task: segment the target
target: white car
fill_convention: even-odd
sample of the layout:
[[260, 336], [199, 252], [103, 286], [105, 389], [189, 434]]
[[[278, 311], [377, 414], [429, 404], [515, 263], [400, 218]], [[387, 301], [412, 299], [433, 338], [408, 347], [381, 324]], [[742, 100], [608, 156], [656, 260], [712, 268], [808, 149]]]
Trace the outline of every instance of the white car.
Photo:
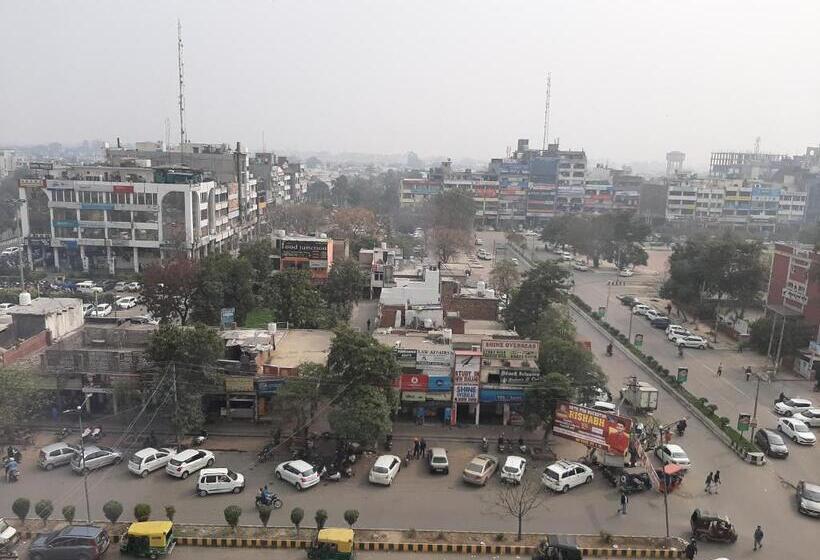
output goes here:
[[646, 315], [646, 313], [652, 309], [648, 306], [644, 304], [637, 304], [632, 307], [632, 313], [636, 315]]
[[618, 410], [617, 406], [614, 403], [606, 401], [595, 401], [589, 408], [603, 412], [617, 414]]
[[0, 518], [0, 550], [8, 549], [19, 540], [19, 535], [16, 529], [9, 524], [4, 518]]
[[778, 421], [778, 430], [798, 444], [809, 445], [814, 445], [816, 442], [816, 437], [805, 423], [794, 418], [780, 418]]
[[211, 467], [215, 460], [214, 454], [208, 450], [200, 449], [187, 449], [172, 456], [166, 466], [166, 473], [175, 477], [185, 479], [191, 474], [203, 468]]
[[572, 268], [577, 271], [587, 271], [589, 270], [589, 266], [585, 263], [576, 261], [575, 263], [574, 261]]
[[3, 250], [0, 254], [2, 256], [13, 256], [18, 254], [21, 250], [21, 249], [22, 248], [14, 246], [16, 247], [9, 247]]
[[683, 346], [689, 348], [704, 349], [708, 346], [708, 342], [703, 338], [699, 336], [693, 335], [688, 335], [684, 336], [676, 336], [670, 339], [674, 344]]
[[127, 290], [133, 292], [138, 292], [141, 288], [141, 284], [138, 282], [134, 281], [127, 284]]
[[634, 274], [633, 270], [629, 269], [621, 269], [623, 270], [619, 270], [618, 275], [620, 277], [632, 277]]
[[651, 321], [652, 320], [663, 316], [662, 313], [658, 312], [657, 310], [649, 308], [644, 315], [644, 317]]
[[94, 309], [94, 305], [92, 304], [83, 304], [82, 308], [83, 314], [83, 315], [87, 317], [91, 315], [91, 313]]
[[801, 421], [807, 425], [814, 428], [820, 427], [820, 408], [809, 408], [797, 413], [793, 415], [793, 418]]
[[674, 444], [666, 444], [660, 446], [655, 449], [656, 456], [665, 464], [675, 464], [687, 470], [690, 466], [690, 460], [688, 456], [681, 446]]
[[548, 488], [556, 492], [561, 492], [566, 493], [570, 489], [585, 483], [589, 483], [594, 479], [593, 471], [587, 466], [581, 463], [573, 462], [564, 460], [560, 460], [546, 467], [542, 473], [541, 482]]
[[245, 480], [243, 475], [230, 470], [226, 468], [205, 468], [200, 471], [198, 481], [196, 487], [196, 493], [201, 497], [216, 493], [232, 493], [236, 494], [242, 492], [245, 486]]
[[791, 416], [794, 414], [799, 413], [812, 408], [813, 404], [810, 400], [797, 397], [792, 398], [787, 398], [782, 401], [776, 402], [774, 407], [776, 413], [782, 416]]
[[520, 484], [525, 471], [527, 462], [525, 458], [513, 455], [508, 456], [500, 472], [500, 478], [502, 482], [508, 482], [516, 484]]
[[308, 463], [302, 460], [293, 460], [284, 462], [278, 465], [275, 470], [275, 477], [280, 480], [283, 480], [294, 485], [298, 490], [302, 490], [318, 484], [321, 481], [319, 475], [314, 467]]
[[128, 470], [134, 474], [145, 478], [150, 473], [166, 466], [176, 451], [170, 448], [165, 448], [157, 449], [149, 447], [138, 451], [133, 454], [128, 463]]
[[11, 303], [0, 303], [0, 314], [3, 314], [13, 307], [15, 307], [15, 304]]
[[380, 484], [390, 486], [393, 480], [398, 473], [401, 467], [401, 461], [399, 457], [394, 455], [382, 455], [377, 458], [369, 473], [368, 478], [369, 482], [375, 484]]
[[102, 287], [98, 286], [92, 281], [83, 281], [75, 284], [75, 290], [78, 292], [87, 294], [100, 293], [104, 291]]
[[512, 263], [517, 266], [518, 264], [519, 266], [519, 261], [517, 257], [516, 259], [515, 257], [511, 259]]
[[574, 257], [573, 256], [570, 252], [565, 251], [561, 253], [561, 260], [566, 261], [572, 261]]
[[93, 308], [89, 314], [89, 317], [106, 317], [112, 313], [112, 306], [109, 304], [98, 304]]
[[670, 324], [666, 330], [667, 338], [671, 341], [675, 338], [679, 336], [690, 336], [691, 334], [689, 330], [679, 325], [675, 324]]
[[128, 290], [128, 283], [123, 281], [119, 281], [115, 284], [114, 288], [114, 292], [124, 292]]
[[121, 309], [128, 309], [136, 306], [137, 302], [137, 298], [133, 296], [127, 296], [117, 299], [115, 302], [116, 306]]
[[140, 316], [135, 316], [127, 318], [133, 323], [136, 324], [141, 324], [158, 325], [160, 320], [154, 318], [149, 315], [142, 315]]

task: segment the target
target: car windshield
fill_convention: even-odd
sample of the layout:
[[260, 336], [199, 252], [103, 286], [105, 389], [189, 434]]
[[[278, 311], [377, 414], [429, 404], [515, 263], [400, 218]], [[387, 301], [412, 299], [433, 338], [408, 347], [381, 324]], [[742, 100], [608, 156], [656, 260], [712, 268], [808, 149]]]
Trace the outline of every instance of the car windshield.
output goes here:
[[684, 452], [680, 451], [673, 451], [671, 454], [673, 458], [685, 459], [688, 457], [687, 456]]
[[803, 403], [798, 401], [796, 401], [789, 399], [788, 398], [785, 402], [786, 405], [796, 407], [800, 407], [807, 406]]
[[503, 469], [504, 472], [508, 473], [512, 473], [514, 474], [518, 472], [518, 467], [514, 466], [509, 466], [505, 465]]
[[385, 474], [388, 473], [388, 469], [386, 467], [380, 466], [374, 466], [373, 468], [373, 472], [381, 474]]
[[171, 459], [170, 462], [171, 465], [177, 466], [182, 464], [182, 461], [181, 461], [177, 459]]
[[544, 472], [544, 475], [551, 479], [556, 480], [558, 480], [559, 476], [557, 472], [551, 469], [547, 468]]
[[315, 472], [314, 468], [313, 467], [309, 467], [309, 468], [305, 470], [300, 473], [302, 477], [308, 477], [314, 474]]
[[448, 460], [444, 457], [433, 457], [432, 460], [433, 463], [446, 463], [447, 461]]
[[465, 467], [465, 471], [472, 473], [480, 474], [483, 470], [483, 463], [479, 463], [471, 462]]
[[807, 487], [804, 487], [802, 493], [802, 497], [812, 501], [820, 501], [820, 490]]
[[772, 433], [768, 435], [768, 437], [771, 445], [784, 445], [784, 442], [782, 438], [777, 434]]
[[232, 471], [228, 470], [230, 471], [227, 471], [227, 475], [230, 479], [234, 481], [237, 480], [237, 474]]

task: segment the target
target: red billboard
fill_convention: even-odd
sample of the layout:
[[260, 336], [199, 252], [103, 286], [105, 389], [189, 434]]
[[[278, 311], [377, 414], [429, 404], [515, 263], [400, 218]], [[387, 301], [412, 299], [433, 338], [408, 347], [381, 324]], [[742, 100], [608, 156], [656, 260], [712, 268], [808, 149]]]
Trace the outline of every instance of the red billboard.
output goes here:
[[632, 419], [614, 414], [600, 411], [564, 401], [559, 401], [556, 406], [554, 417], [553, 433], [558, 436], [573, 440], [588, 446], [598, 448], [614, 454], [623, 454], [628, 450]]
[[428, 376], [425, 374], [401, 374], [401, 386], [402, 391], [426, 391], [428, 383]]

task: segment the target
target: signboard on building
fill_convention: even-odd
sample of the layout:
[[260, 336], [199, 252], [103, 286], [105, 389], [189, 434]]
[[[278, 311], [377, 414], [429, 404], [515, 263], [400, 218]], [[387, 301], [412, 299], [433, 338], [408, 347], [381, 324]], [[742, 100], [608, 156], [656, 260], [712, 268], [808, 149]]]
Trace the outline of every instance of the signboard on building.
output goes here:
[[629, 446], [629, 435], [632, 423], [631, 419], [614, 414], [599, 411], [564, 401], [559, 401], [556, 406], [553, 433], [557, 436], [573, 440], [588, 446], [598, 448], [614, 454], [622, 454], [626, 452]]
[[327, 261], [327, 240], [320, 241], [316, 240], [292, 240], [286, 239], [281, 241], [281, 256], [285, 258], [302, 258], [314, 260], [322, 260]]
[[524, 398], [524, 393], [523, 389], [504, 389], [488, 388], [482, 387], [479, 392], [479, 398], [481, 403], [500, 403], [523, 402]]
[[259, 396], [267, 396], [274, 395], [285, 381], [286, 380], [279, 378], [281, 379], [256, 379], [256, 391]]
[[421, 374], [401, 374], [400, 387], [403, 391], [426, 391], [428, 383], [428, 379], [427, 375]]
[[411, 402], [425, 402], [427, 399], [427, 392], [411, 391], [403, 391], [401, 395], [401, 400]]
[[452, 381], [448, 373], [447, 375], [428, 375], [428, 379], [427, 388], [428, 392], [449, 392], [452, 388]]
[[20, 188], [43, 188], [46, 186], [46, 182], [44, 179], [28, 178], [20, 178], [18, 184]]
[[309, 263], [309, 268], [312, 269], [326, 269], [328, 266], [328, 262], [325, 260], [310, 260]]
[[409, 349], [395, 348], [394, 351], [396, 358], [398, 362], [414, 364], [416, 363], [416, 355], [417, 353], [415, 349]]
[[416, 360], [418, 364], [441, 365], [451, 367], [453, 360], [453, 354], [451, 350], [447, 349], [418, 349]]
[[435, 401], [448, 402], [452, 400], [452, 395], [449, 390], [444, 392], [426, 392], [426, 401]]
[[221, 323], [222, 329], [226, 329], [230, 327], [235, 321], [235, 308], [231, 307], [232, 308], [221, 308]]
[[54, 166], [52, 162], [30, 162], [28, 165], [29, 169], [40, 170], [52, 170]]
[[117, 185], [113, 185], [112, 189], [114, 193], [133, 193], [134, 191], [133, 185], [123, 184], [119, 184]]
[[479, 352], [470, 352], [470, 354], [462, 354], [456, 351], [455, 360], [455, 371], [471, 371], [476, 372], [480, 371], [481, 363], [481, 357]]
[[254, 376], [225, 376], [225, 393], [250, 392], [254, 392]]
[[537, 361], [539, 350], [540, 345], [539, 341], [525, 340], [483, 340], [481, 344], [483, 358], [492, 359]]
[[499, 369], [499, 378], [501, 384], [520, 385], [528, 385], [538, 380], [541, 374], [539, 370], [502, 368], [503, 369]]
[[480, 381], [480, 373], [477, 371], [462, 371], [456, 370], [454, 373], [454, 382], [458, 384], [478, 384]]
[[479, 396], [479, 386], [476, 384], [455, 384], [453, 390], [453, 401], [457, 403], [477, 403]]

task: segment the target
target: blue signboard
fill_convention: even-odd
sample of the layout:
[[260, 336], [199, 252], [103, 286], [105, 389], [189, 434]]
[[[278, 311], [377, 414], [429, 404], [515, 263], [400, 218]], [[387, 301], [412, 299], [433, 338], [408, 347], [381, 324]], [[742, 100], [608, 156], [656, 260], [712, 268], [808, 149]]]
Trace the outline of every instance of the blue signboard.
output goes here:
[[479, 401], [483, 403], [514, 402], [522, 402], [524, 399], [524, 393], [523, 389], [504, 390], [500, 389], [481, 388], [479, 394]]
[[235, 321], [235, 308], [221, 308], [221, 324], [223, 329], [229, 328]]
[[80, 208], [83, 210], [113, 210], [113, 204], [89, 203], [80, 204]]
[[256, 391], [259, 396], [270, 396], [276, 394], [280, 386], [284, 384], [285, 379], [278, 378], [276, 379], [256, 379]]
[[449, 375], [428, 375], [428, 381], [427, 392], [446, 392], [452, 390], [452, 381]]

